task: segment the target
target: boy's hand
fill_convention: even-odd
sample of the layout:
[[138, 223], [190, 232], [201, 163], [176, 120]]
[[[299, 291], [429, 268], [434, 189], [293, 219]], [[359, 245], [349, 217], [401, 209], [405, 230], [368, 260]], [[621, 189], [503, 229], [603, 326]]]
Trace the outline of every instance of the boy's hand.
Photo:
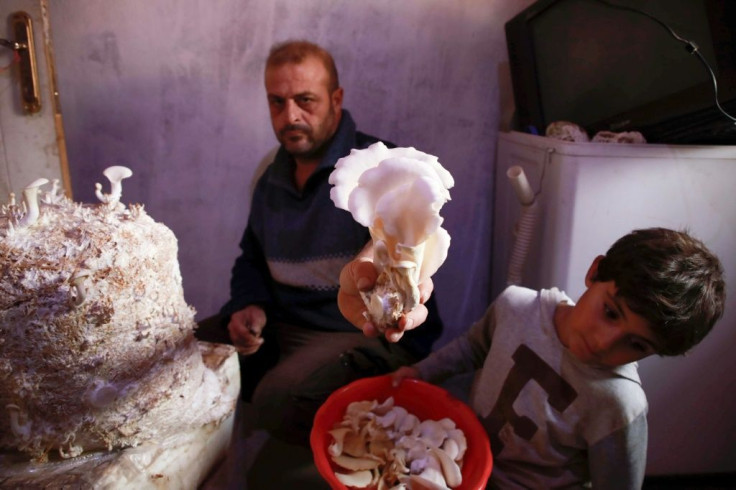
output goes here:
[[[360, 295], [360, 291], [368, 291], [374, 287], [378, 274], [371, 260], [364, 257], [355, 259], [344, 266], [340, 275], [340, 288], [338, 294], [338, 307], [345, 318], [362, 331], [367, 337], [377, 337], [380, 333], [376, 326], [370, 321], [366, 319], [366, 307]], [[430, 278], [419, 285], [420, 297], [420, 304], [413, 310], [399, 318], [398, 328], [388, 328], [385, 332], [386, 339], [393, 343], [399, 341], [405, 331], [418, 327], [427, 319], [428, 312], [423, 303], [430, 298], [433, 288], [433, 283]]]
[[392, 382], [392, 387], [398, 387], [403, 380], [407, 378], [416, 379], [421, 379], [420, 373], [418, 369], [412, 366], [402, 366], [391, 374]]
[[265, 341], [261, 336], [262, 330], [266, 323], [266, 315], [264, 311], [261, 307], [254, 305], [250, 305], [232, 314], [228, 327], [229, 334], [234, 345], [240, 354], [249, 355], [255, 353]]

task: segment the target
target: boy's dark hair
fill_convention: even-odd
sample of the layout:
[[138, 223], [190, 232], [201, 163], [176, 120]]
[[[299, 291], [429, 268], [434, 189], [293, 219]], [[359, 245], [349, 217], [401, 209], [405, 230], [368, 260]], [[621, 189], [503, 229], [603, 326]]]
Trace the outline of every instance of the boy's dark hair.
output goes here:
[[717, 257], [700, 241], [686, 233], [663, 228], [652, 228], [633, 231], [616, 241], [599, 262], [595, 281], [615, 281], [618, 296], [624, 299], [631, 310], [645, 318], [660, 343], [659, 354], [665, 356], [680, 355], [699, 343], [710, 331], [723, 312], [725, 300], [725, 284], [722, 265]]
[[321, 60], [328, 73], [328, 88], [331, 93], [339, 88], [339, 77], [333, 57], [329, 52], [320, 46], [311, 42], [304, 40], [290, 40], [274, 45], [271, 49], [266, 64], [266, 68], [277, 67], [289, 63], [298, 64], [302, 62], [309, 56], [313, 56]]

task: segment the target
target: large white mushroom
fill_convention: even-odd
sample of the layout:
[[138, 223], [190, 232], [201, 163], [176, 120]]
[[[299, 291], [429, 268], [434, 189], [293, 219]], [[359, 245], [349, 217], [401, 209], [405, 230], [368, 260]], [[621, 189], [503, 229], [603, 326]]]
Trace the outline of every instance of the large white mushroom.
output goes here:
[[349, 156], [339, 159], [329, 181], [332, 185], [331, 198], [337, 207], [349, 211], [357, 222], [369, 228], [374, 248], [374, 262], [380, 274], [374, 289], [363, 296], [371, 321], [381, 330], [396, 324], [401, 316], [416, 307], [420, 299], [418, 284], [432, 276], [446, 259], [450, 243], [450, 236], [441, 226], [443, 219], [438, 212], [450, 197], [449, 190], [454, 184], [453, 178], [436, 157], [411, 148], [388, 148], [379, 141], [364, 150], [352, 150]]

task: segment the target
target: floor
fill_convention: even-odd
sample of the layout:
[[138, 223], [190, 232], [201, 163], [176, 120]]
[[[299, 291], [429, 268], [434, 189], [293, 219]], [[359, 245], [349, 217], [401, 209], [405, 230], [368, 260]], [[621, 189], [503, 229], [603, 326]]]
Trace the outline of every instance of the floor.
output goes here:
[[676, 489], [685, 490], [731, 490], [736, 489], [736, 473], [717, 473], [713, 474], [683, 475], [646, 476], [642, 490], [672, 490]]
[[329, 486], [321, 478], [313, 462], [311, 451], [305, 447], [288, 444], [270, 437], [264, 430], [254, 430], [248, 427], [247, 421], [249, 413], [248, 406], [240, 404], [238, 410], [231, 450], [226, 458], [199, 490], [265, 490], [278, 489], [329, 490]]

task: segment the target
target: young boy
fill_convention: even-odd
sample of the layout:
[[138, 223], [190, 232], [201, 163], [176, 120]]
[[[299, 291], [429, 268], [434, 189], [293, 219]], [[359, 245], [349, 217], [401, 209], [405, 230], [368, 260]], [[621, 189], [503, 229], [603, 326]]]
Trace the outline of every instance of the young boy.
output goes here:
[[644, 477], [647, 441], [647, 401], [638, 375], [636, 361], [654, 354], [669, 356], [682, 354], [701, 341], [721, 316], [726, 295], [721, 262], [701, 242], [685, 233], [659, 228], [635, 231], [617, 240], [605, 255], [595, 258], [585, 278], [587, 289], [576, 304], [558, 289], [536, 291], [514, 286], [507, 288], [467, 332], [417, 364], [397, 370], [393, 376], [396, 383], [409, 376], [437, 383], [453, 375], [477, 370], [470, 402], [490, 436], [494, 463], [491, 485], [500, 488], [578, 488], [592, 484], [593, 488], [640, 489]]

